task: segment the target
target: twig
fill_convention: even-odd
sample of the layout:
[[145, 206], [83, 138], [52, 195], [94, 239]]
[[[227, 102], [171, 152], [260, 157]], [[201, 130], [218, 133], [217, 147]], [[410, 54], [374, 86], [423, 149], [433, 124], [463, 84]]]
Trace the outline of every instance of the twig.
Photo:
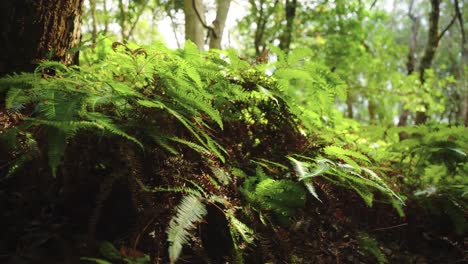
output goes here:
[[371, 230], [372, 232], [377, 231], [387, 230], [397, 228], [408, 225], [408, 223], [404, 223], [402, 224], [396, 225], [394, 226], [379, 228]]

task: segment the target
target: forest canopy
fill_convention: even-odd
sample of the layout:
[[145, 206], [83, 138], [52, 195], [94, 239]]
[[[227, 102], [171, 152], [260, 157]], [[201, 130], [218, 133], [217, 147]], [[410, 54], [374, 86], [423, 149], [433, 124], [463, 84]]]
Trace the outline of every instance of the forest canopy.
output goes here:
[[468, 4], [458, 0], [320, 0], [316, 1], [278, 0], [3, 0], [0, 4], [0, 172], [1, 224], [5, 229], [0, 236], [0, 263], [406, 263], [462, 263], [468, 260], [468, 128]]

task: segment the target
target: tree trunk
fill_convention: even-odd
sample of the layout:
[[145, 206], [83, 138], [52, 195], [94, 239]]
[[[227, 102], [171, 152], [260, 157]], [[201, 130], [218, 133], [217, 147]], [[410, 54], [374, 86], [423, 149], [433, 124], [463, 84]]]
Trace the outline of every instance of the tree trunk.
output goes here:
[[[409, 5], [408, 15], [412, 22], [411, 29], [411, 35], [408, 52], [407, 59], [407, 74], [410, 75], [414, 72], [416, 65], [416, 54], [417, 40], [420, 23], [420, 19], [412, 13], [414, 2], [414, 0], [412, 0]], [[406, 126], [407, 124], [408, 118], [410, 114], [409, 110], [405, 109], [405, 107], [403, 104], [403, 109], [400, 114], [399, 119], [398, 126]]]
[[45, 58], [55, 60], [67, 64], [74, 64], [78, 63], [78, 53], [71, 54], [67, 52], [72, 48], [77, 46], [80, 41], [81, 8], [83, 0], [1, 0], [0, 5], [0, 76], [14, 72], [29, 71], [33, 71], [39, 62]]
[[108, 30], [109, 26], [109, 14], [107, 5], [107, 1], [105, 0], [103, 0], [103, 5], [104, 21], [104, 26], [103, 35], [107, 35]]
[[461, 105], [460, 118], [463, 124], [468, 127], [468, 79], [465, 74], [465, 68], [468, 64], [468, 44], [467, 35], [465, 31], [463, 17], [458, 1], [459, 0], [454, 0], [455, 9], [455, 13], [459, 24], [461, 37], [461, 52], [462, 56], [461, 61], [459, 68], [459, 73], [461, 86], [462, 100]]
[[369, 120], [369, 124], [374, 125], [378, 124], [377, 123], [377, 105], [375, 101], [373, 99], [369, 98], [368, 103], [368, 108]]
[[97, 28], [98, 20], [97, 22], [96, 7], [96, 0], [89, 0], [90, 10], [92, 21], [92, 25], [91, 38], [92, 46], [94, 47], [96, 46], [98, 29]]
[[348, 90], [346, 102], [347, 108], [347, 112], [346, 117], [352, 119], [354, 118], [353, 103], [353, 99], [349, 91]]
[[430, 68], [438, 46], [439, 42], [439, 31], [440, 9], [440, 0], [431, 0], [431, 10], [429, 20], [428, 40], [425, 48], [424, 53], [419, 66], [419, 78], [422, 84], [425, 82], [425, 70]]
[[204, 28], [203, 24], [205, 24], [205, 18], [204, 14], [205, 12], [202, 0], [184, 0], [185, 25], [185, 39], [190, 40], [195, 43], [200, 50], [204, 50]]
[[231, 0], [218, 0], [217, 3], [217, 12], [215, 20], [213, 22], [213, 32], [211, 32], [210, 39], [210, 43], [209, 45], [210, 49], [221, 49], [221, 43], [222, 39], [228, 12], [230, 7]]
[[[425, 82], [425, 71], [431, 67], [440, 39], [439, 34], [440, 6], [440, 0], [431, 0], [431, 10], [429, 18], [429, 23], [428, 38], [424, 53], [419, 66], [419, 78], [422, 86]], [[426, 112], [419, 112], [419, 110], [416, 114], [415, 123], [418, 125], [423, 124], [427, 121], [428, 117]]]
[[267, 49], [267, 45], [265, 43], [265, 36], [266, 26], [268, 22], [271, 22], [271, 17], [275, 11], [276, 7], [279, 3], [279, 0], [274, 1], [273, 5], [271, 5], [265, 0], [260, 0], [258, 3], [254, 0], [249, 0], [252, 9], [252, 13], [256, 15], [256, 26], [254, 40], [255, 51], [257, 56], [261, 56]]
[[294, 27], [294, 21], [296, 14], [297, 0], [286, 0], [285, 10], [286, 20], [286, 27], [281, 37], [281, 41], [280, 42], [279, 47], [286, 52], [290, 51], [289, 50], [292, 38], [292, 35]]
[[[119, 0], [118, 2], [119, 10], [120, 14], [118, 19], [121, 30], [121, 40], [123, 43], [126, 39], [126, 26], [125, 28], [126, 17], [125, 4], [124, 6], [123, 0]], [[103, 0], [105, 1], [107, 0]]]

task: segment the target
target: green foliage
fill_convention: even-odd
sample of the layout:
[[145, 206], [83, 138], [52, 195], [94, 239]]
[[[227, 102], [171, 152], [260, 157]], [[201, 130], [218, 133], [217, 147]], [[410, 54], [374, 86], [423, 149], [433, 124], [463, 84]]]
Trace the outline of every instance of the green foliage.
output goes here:
[[449, 127], [441, 125], [431, 124], [430, 125], [395, 130], [410, 137], [388, 147], [394, 163], [405, 175], [405, 186], [412, 196], [418, 200], [434, 214], [440, 216], [447, 215], [452, 221], [454, 229], [458, 235], [465, 234], [468, 230], [465, 214], [468, 207], [468, 180], [466, 176], [468, 172], [468, 130], [464, 127]]

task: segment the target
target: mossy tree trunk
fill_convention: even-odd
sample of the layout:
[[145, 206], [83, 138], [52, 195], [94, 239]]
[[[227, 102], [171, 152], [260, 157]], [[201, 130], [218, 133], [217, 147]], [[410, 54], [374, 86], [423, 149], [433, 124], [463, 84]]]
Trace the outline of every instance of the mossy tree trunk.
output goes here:
[[294, 29], [294, 20], [296, 16], [297, 0], [286, 0], [285, 9], [286, 26], [280, 38], [280, 43], [279, 47], [286, 52], [288, 52], [289, 51], [293, 33]]
[[70, 53], [70, 49], [75, 47], [80, 43], [81, 8], [83, 0], [1, 0], [0, 6], [0, 76], [11, 73], [25, 71], [29, 72], [33, 71], [39, 62], [45, 58], [55, 60], [67, 64], [78, 64], [78, 53]]

